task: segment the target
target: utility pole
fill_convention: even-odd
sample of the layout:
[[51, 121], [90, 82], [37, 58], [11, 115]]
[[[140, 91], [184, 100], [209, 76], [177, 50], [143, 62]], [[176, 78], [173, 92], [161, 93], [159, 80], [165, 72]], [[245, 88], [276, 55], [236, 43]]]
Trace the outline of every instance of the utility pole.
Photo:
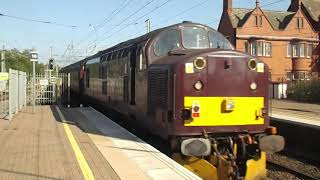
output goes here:
[[6, 71], [5, 64], [5, 47], [3, 44], [3, 49], [1, 53], [1, 72], [5, 72]]
[[33, 96], [32, 101], [33, 109], [33, 113], [35, 113], [35, 99], [36, 99], [35, 95], [36, 97], [35, 92], [35, 63], [38, 59], [38, 53], [35, 51], [31, 51], [30, 54], [31, 55], [30, 60], [31, 61], [33, 62], [33, 71], [32, 86], [32, 98]]
[[151, 30], [151, 23], [149, 19], [148, 19], [144, 22], [146, 23], [147, 32], [148, 34]]
[[[50, 58], [49, 63], [52, 59], [53, 61], [52, 47], [51, 45], [50, 48]], [[51, 71], [52, 71], [50, 67], [49, 66], [49, 81], [51, 84]], [[50, 66], [50, 62], [49, 65]]]

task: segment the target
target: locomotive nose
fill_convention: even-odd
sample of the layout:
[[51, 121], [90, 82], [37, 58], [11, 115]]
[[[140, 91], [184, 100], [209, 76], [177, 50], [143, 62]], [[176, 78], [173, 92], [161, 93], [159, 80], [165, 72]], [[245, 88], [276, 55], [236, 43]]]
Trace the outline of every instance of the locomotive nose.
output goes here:
[[268, 73], [267, 68], [264, 63], [243, 53], [228, 51], [219, 51], [210, 53], [193, 59], [193, 63], [189, 62], [185, 64], [185, 71], [183, 80], [184, 94], [184, 109], [188, 110], [191, 119], [185, 121], [185, 126], [223, 126], [252, 125], [263, 124], [267, 113], [267, 105]]

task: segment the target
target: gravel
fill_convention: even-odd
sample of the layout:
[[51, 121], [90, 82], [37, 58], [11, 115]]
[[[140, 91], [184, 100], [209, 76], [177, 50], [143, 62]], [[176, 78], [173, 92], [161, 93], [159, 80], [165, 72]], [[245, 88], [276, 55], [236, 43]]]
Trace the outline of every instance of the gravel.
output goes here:
[[[299, 158], [299, 159], [291, 157], [291, 155], [281, 154], [277, 154], [277, 153], [272, 155], [268, 155], [267, 160], [290, 169], [294, 171], [303, 173], [313, 177], [320, 180], [320, 165], [313, 162], [311, 162], [307, 160]], [[298, 176], [300, 175], [294, 174], [285, 169], [274, 166], [271, 164], [267, 164], [268, 174], [268, 178], [278, 180], [287, 179], [297, 180], [304, 179]]]

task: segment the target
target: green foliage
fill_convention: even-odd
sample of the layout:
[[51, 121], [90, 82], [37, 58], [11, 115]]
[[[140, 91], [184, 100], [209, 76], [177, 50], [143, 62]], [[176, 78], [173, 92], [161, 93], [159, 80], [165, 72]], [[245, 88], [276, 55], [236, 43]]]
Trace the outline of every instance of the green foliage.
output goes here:
[[[4, 62], [7, 64], [5, 64], [7, 72], [8, 72], [9, 68], [17, 70], [22, 71], [29, 73], [32, 73], [32, 63], [30, 60], [30, 51], [32, 50], [23, 50], [21, 53], [20, 51], [16, 49], [11, 49], [13, 50], [7, 50], [5, 54], [6, 61]], [[36, 73], [44, 73], [45, 65], [41, 63], [36, 62]]]
[[290, 89], [288, 89], [288, 98], [293, 99], [300, 101], [313, 102], [320, 102], [320, 80], [313, 80], [309, 81], [298, 81], [294, 84], [292, 86]]

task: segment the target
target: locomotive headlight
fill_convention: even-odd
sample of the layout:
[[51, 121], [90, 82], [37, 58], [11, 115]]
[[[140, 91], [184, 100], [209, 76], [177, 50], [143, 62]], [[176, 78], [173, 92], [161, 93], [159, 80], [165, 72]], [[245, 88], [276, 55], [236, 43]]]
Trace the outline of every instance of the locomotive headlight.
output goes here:
[[205, 59], [201, 57], [197, 57], [194, 61], [194, 65], [197, 69], [201, 70], [201, 69], [205, 68], [207, 63]]
[[234, 101], [232, 100], [227, 100], [226, 103], [226, 110], [229, 111], [230, 111], [234, 110], [235, 106]]
[[252, 90], [256, 90], [257, 88], [257, 84], [254, 82], [253, 81], [250, 85], [250, 89]]
[[248, 61], [248, 65], [249, 69], [254, 70], [254, 72], [257, 68], [257, 61], [255, 59], [251, 59]]
[[198, 91], [200, 91], [203, 87], [203, 83], [200, 81], [198, 81], [194, 84], [194, 88]]

